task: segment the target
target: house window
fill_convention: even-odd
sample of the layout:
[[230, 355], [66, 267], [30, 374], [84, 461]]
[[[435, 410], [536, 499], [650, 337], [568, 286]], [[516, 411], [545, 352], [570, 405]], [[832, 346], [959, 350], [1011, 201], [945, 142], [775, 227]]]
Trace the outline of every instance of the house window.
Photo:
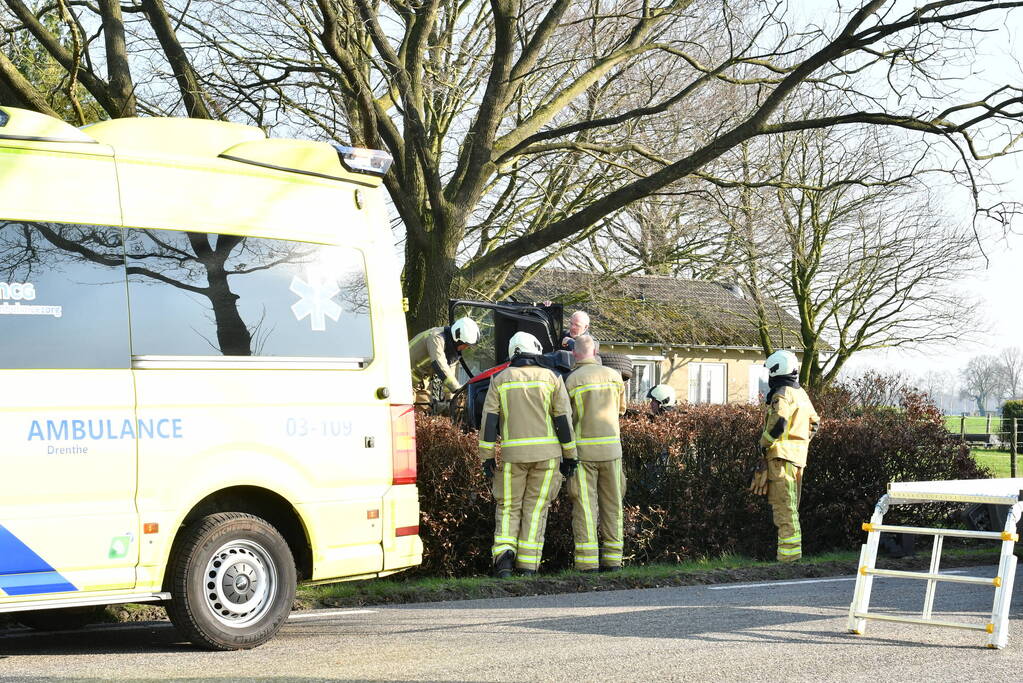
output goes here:
[[722, 363], [688, 363], [689, 375], [689, 402], [694, 403], [705, 403], [722, 404], [726, 403], [726, 365]]
[[749, 402], [755, 404], [759, 404], [769, 391], [768, 376], [768, 370], [762, 363], [756, 363], [748, 367], [748, 374], [749, 381], [748, 390]]
[[659, 362], [651, 360], [633, 360], [633, 375], [632, 379], [629, 383], [629, 396], [630, 402], [641, 402], [646, 400], [648, 391], [658, 383], [658, 370]]

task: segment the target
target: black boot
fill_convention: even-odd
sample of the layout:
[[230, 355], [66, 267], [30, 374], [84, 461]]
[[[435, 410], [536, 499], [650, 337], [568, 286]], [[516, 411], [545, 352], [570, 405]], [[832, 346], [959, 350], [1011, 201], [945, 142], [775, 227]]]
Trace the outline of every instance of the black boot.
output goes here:
[[515, 557], [515, 553], [510, 550], [506, 550], [495, 558], [494, 565], [494, 576], [501, 579], [510, 578], [514, 567]]
[[525, 576], [533, 576], [537, 574], [537, 570], [525, 569], [519, 569], [518, 574]]
[[617, 572], [623, 568], [620, 566], [600, 566], [600, 573]]

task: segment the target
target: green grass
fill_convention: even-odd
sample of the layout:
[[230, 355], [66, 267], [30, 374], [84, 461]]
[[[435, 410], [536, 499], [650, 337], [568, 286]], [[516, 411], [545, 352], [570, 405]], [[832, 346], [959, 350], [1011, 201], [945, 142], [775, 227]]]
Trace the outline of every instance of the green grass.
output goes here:
[[[305, 607], [327, 607], [475, 599], [616, 589], [640, 588], [742, 581], [754, 581], [840, 574], [854, 570], [860, 554], [858, 550], [832, 552], [806, 557], [796, 565], [783, 565], [770, 561], [759, 561], [733, 554], [672, 564], [630, 565], [615, 573], [583, 573], [571, 570], [529, 577], [518, 576], [503, 580], [486, 577], [444, 578], [405, 578], [400, 574], [390, 578], [345, 582], [316, 586], [300, 586], [296, 602]], [[943, 557], [976, 559], [984, 555], [989, 549], [945, 547]], [[927, 550], [921, 546], [916, 562], [927, 562]]]
[[[983, 449], [971, 449], [971, 454], [979, 465], [990, 470], [995, 477], [1011, 477], [1009, 453], [1006, 451]], [[1017, 456], [1017, 476], [1020, 476], [1020, 469], [1023, 468], [1023, 457]]]
[[[999, 433], [1002, 431], [1002, 419], [999, 417], [990, 417], [990, 430], [988, 427], [988, 418], [984, 417], [973, 416], [965, 418], [965, 432], [970, 434]], [[945, 422], [946, 426], [949, 431], [957, 434], [961, 432], [961, 416], [945, 416]]]
[[[444, 599], [445, 594], [458, 594], [468, 597], [489, 597], [493, 587], [509, 581], [529, 583], [539, 578], [517, 576], [504, 580], [487, 577], [441, 578], [430, 577], [406, 579], [399, 575], [389, 579], [344, 582], [317, 586], [301, 586], [297, 598], [319, 603], [339, 601], [344, 603], [363, 602], [390, 602], [403, 596], [422, 595], [426, 599]], [[743, 556], [729, 554], [720, 557], [687, 561], [676, 564], [661, 564], [626, 566], [621, 571], [609, 575], [584, 573], [572, 570], [540, 575], [540, 579], [578, 581], [598, 583], [607, 576], [619, 580], [633, 580], [647, 582], [674, 577], [683, 573], [694, 573], [775, 565], [774, 562], [754, 560]], [[858, 557], [858, 551], [828, 553], [810, 558], [806, 558], [805, 562], [855, 561]]]

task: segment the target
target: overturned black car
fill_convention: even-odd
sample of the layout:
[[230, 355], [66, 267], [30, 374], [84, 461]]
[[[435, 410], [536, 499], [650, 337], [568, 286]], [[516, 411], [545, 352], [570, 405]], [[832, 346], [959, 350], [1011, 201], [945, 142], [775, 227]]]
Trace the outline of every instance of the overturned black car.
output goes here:
[[[572, 353], [561, 348], [561, 342], [564, 337], [564, 307], [560, 304], [547, 305], [508, 301], [495, 303], [465, 300], [450, 300], [449, 305], [449, 323], [463, 316], [471, 317], [480, 326], [481, 341], [464, 352], [461, 363], [469, 379], [464, 390], [453, 407], [453, 416], [465, 429], [479, 429], [483, 406], [490, 383], [490, 378], [508, 366], [508, 344], [512, 336], [519, 331], [528, 332], [538, 339], [544, 351], [539, 363], [564, 377], [574, 368], [574, 359]], [[631, 361], [622, 354], [604, 353], [599, 356], [602, 363], [619, 371], [626, 382], [632, 378], [633, 369]]]

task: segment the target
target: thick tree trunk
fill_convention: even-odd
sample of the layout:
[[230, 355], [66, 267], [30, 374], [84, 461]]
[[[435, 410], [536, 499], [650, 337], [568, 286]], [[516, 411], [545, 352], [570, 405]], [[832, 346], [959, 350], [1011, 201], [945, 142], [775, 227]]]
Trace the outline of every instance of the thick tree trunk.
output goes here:
[[421, 249], [415, 241], [409, 239], [406, 244], [406, 261], [403, 279], [405, 293], [409, 302], [409, 310], [406, 317], [410, 336], [428, 328], [439, 325], [446, 325], [448, 321], [448, 301], [453, 295], [451, 290], [457, 271], [455, 256], [457, 249], [457, 242], [453, 245], [446, 245], [437, 240], [432, 241], [426, 249]]
[[137, 116], [136, 101], [127, 52], [123, 19], [119, 0], [99, 0], [106, 51], [109, 87], [111, 99], [119, 108], [118, 113], [110, 112], [113, 118]]

